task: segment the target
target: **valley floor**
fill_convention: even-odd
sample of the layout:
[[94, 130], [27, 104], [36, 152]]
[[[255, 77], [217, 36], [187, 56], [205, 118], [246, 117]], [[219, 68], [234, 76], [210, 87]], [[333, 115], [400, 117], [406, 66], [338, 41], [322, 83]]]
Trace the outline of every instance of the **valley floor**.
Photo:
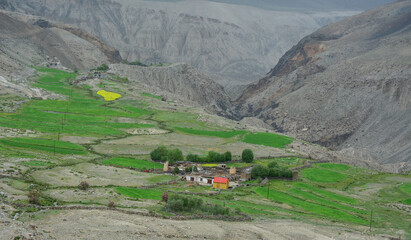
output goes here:
[[320, 240], [343, 239], [358, 240], [375, 239], [389, 239], [389, 237], [369, 235], [367, 227], [361, 227], [355, 230], [339, 227], [305, 223], [292, 220], [268, 220], [260, 219], [250, 222], [235, 222], [200, 220], [179, 221], [123, 214], [113, 211], [83, 210], [71, 210], [67, 211], [54, 211], [41, 213], [38, 219], [28, 221], [23, 227], [12, 223], [0, 223], [0, 239], [11, 239], [18, 234], [29, 237], [29, 232], [36, 239], [108, 239], [222, 239], [262, 239], [297, 240], [316, 239]]

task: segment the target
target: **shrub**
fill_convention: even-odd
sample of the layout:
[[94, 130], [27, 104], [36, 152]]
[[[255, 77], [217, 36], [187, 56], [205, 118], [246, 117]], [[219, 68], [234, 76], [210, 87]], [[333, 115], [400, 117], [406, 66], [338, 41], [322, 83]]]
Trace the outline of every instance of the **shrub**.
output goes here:
[[39, 205], [40, 203], [40, 193], [36, 190], [31, 190], [30, 192], [29, 190], [28, 196], [29, 200], [28, 200], [30, 204], [35, 204]]
[[82, 190], [87, 190], [90, 186], [87, 181], [82, 181], [78, 186], [79, 189]]
[[242, 153], [242, 161], [247, 163], [251, 163], [254, 159], [254, 155], [252, 150], [250, 149], [244, 149]]
[[162, 197], [161, 197], [163, 201], [167, 203], [168, 201], [168, 193], [164, 192], [162, 195]]
[[170, 195], [168, 199], [168, 201], [166, 207], [169, 210], [179, 212], [183, 211], [187, 211], [190, 212], [195, 210], [200, 209], [203, 204], [203, 203], [202, 199], [177, 195]]
[[110, 208], [115, 208], [116, 206], [114, 202], [113, 201], [109, 201], [108, 206]]
[[155, 161], [164, 161], [167, 157], [168, 151], [166, 147], [162, 145], [153, 150], [150, 154], [151, 159]]
[[261, 165], [257, 165], [252, 168], [251, 173], [252, 178], [256, 179], [259, 178], [264, 178], [268, 177], [269, 171], [267, 167]]
[[174, 174], [179, 174], [180, 172], [179, 168], [176, 166], [172, 172]]
[[101, 71], [105, 71], [109, 69], [109, 68], [107, 64], [102, 64], [102, 65], [96, 68], [96, 70]]
[[185, 170], [186, 173], [191, 172], [198, 172], [198, 170], [196, 166], [188, 166], [190, 167], [186, 167]]
[[278, 168], [279, 166], [277, 162], [275, 161], [273, 161], [268, 164], [268, 168]]

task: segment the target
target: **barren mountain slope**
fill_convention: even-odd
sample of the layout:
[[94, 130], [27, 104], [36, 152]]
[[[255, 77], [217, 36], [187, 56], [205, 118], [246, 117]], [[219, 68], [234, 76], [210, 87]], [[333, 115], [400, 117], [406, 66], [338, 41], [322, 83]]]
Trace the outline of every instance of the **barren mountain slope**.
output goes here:
[[110, 72], [120, 76], [124, 76], [133, 82], [144, 84], [152, 89], [157, 89], [171, 93], [173, 99], [189, 100], [197, 103], [212, 111], [220, 113], [222, 115], [226, 114], [226, 111], [232, 106], [229, 98], [226, 94], [221, 86], [213, 81], [209, 78], [193, 68], [185, 64], [175, 64], [163, 67], [147, 67], [133, 66], [122, 64], [114, 64], [110, 66]]
[[[167, 63], [184, 62], [197, 68], [225, 86], [244, 85], [264, 75], [289, 47], [304, 36], [316, 30], [321, 26], [346, 16], [354, 14], [353, 12], [311, 12], [308, 8], [306, 12], [265, 10], [246, 6], [205, 1], [177, 1], [105, 0], [70, 1], [66, 0], [47, 1], [43, 0], [0, 0], [0, 7], [10, 10], [29, 13], [80, 27], [102, 39], [120, 51], [123, 58], [132, 61], [138, 59], [146, 63], [169, 62]], [[235, 88], [226, 88], [231, 92], [236, 93]]]
[[410, 169], [411, 149], [411, 25], [411, 1], [399, 1], [358, 15], [327, 26], [306, 37], [284, 55], [266, 77], [248, 87], [237, 101], [240, 116], [257, 116], [281, 131], [312, 142], [344, 150], [359, 157], [373, 159], [383, 163], [395, 163], [404, 162]]
[[60, 62], [61, 65], [72, 69], [88, 69], [104, 63], [118, 62], [122, 59], [117, 51], [93, 36], [80, 29], [67, 26], [63, 24], [40, 21], [36, 17], [2, 11], [0, 14], [0, 87], [2, 94], [18, 94], [23, 96], [47, 98], [46, 93], [37, 89], [29, 87], [25, 82], [26, 78], [34, 74], [34, 70], [28, 67], [30, 65], [44, 65]]

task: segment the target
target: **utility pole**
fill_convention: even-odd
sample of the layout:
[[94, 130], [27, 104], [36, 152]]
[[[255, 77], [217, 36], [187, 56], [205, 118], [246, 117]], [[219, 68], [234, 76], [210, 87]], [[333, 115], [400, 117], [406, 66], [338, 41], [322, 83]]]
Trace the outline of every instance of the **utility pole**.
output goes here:
[[56, 142], [54, 140], [54, 156], [56, 152]]

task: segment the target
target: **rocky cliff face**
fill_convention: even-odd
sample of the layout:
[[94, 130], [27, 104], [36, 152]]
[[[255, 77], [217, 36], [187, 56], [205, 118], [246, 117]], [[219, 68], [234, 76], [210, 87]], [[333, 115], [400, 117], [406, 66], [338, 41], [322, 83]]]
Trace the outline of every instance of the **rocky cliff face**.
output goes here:
[[264, 75], [289, 47], [304, 36], [324, 25], [351, 14], [353, 12], [335, 12], [329, 13], [321, 12], [307, 13], [284, 10], [265, 10], [258, 8], [234, 4], [227, 4], [209, 1], [193, 1], [189, 0], [177, 1], [107, 0], [57, 0], [53, 1], [41, 0], [0, 0], [2, 8], [41, 16], [61, 22], [77, 26], [95, 35], [120, 51], [122, 57], [131, 61], [138, 59], [146, 63], [168, 63], [185, 62], [201, 71], [223, 85], [234, 96], [238, 89], [230, 86], [247, 84]]
[[411, 1], [398, 1], [398, 2], [374, 9], [327, 26], [304, 38], [287, 52], [270, 72], [256, 84], [251, 84], [237, 100], [239, 115], [244, 116], [258, 116], [278, 130], [305, 140], [349, 152], [353, 155], [376, 160], [382, 163], [395, 163], [410, 169], [411, 150]]
[[128, 77], [132, 84], [135, 82], [140, 84], [144, 84], [152, 88], [171, 93], [174, 99], [188, 100], [196, 103], [204, 107], [213, 112], [219, 113], [221, 115], [226, 115], [231, 107], [230, 99], [226, 94], [222, 86], [216, 83], [195, 69], [185, 64], [174, 64], [169, 66], [157, 67], [149, 67], [133, 66], [122, 64], [111, 64], [109, 73], [110, 72], [123, 77]]

